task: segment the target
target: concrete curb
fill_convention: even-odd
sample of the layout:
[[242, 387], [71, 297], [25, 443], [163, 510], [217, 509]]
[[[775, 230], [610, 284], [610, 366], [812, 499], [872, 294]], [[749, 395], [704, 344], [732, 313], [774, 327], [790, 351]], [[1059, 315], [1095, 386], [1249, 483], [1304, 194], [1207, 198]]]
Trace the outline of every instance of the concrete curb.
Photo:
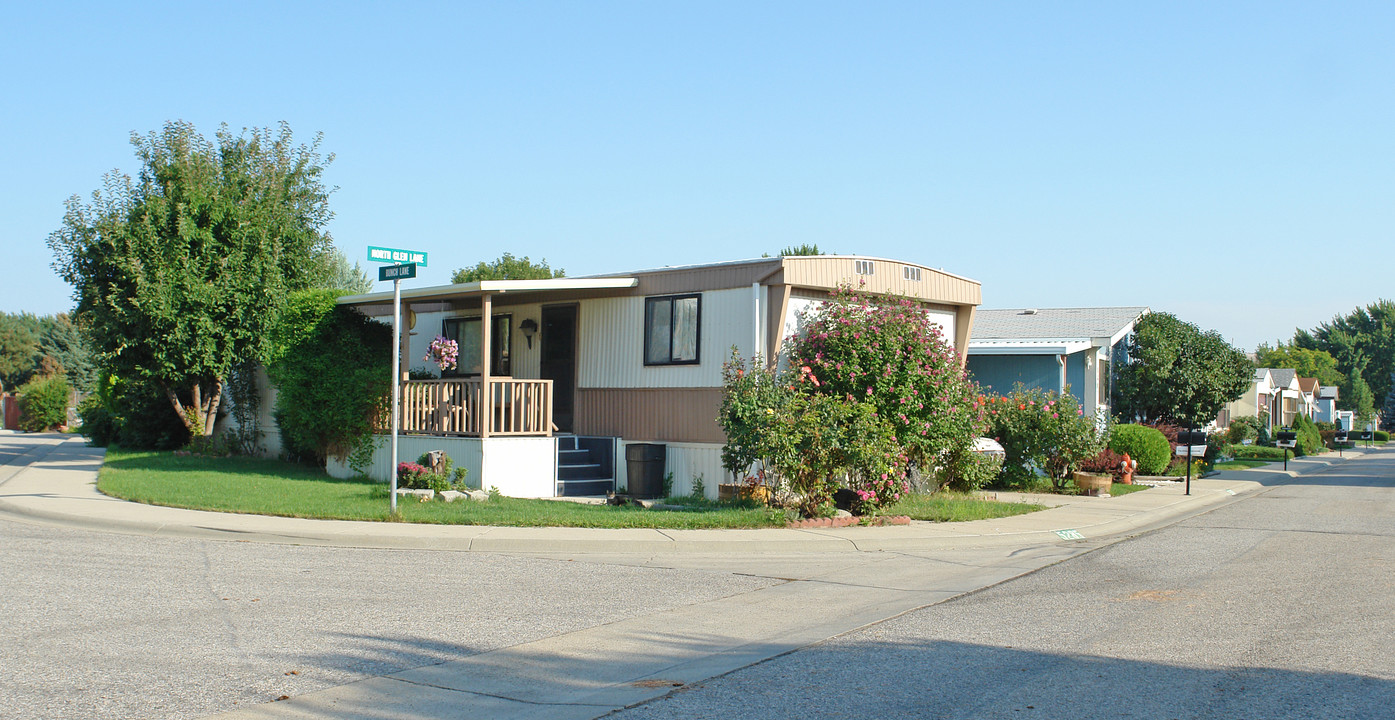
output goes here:
[[94, 463], [103, 451], [84, 446], [80, 438], [67, 438], [40, 452], [24, 453], [25, 463], [0, 466], [0, 514], [31, 522], [127, 534], [341, 547], [511, 553], [709, 554], [905, 552], [1038, 545], [1121, 536], [1154, 527], [1264, 489], [1261, 480], [1317, 472], [1362, 454], [1291, 461], [1288, 473], [1260, 468], [1228, 472], [1192, 482], [1192, 496], [1183, 495], [1181, 488], [1157, 488], [1112, 498], [1077, 498], [1047, 510], [1006, 518], [955, 523], [913, 522], [907, 526], [741, 530], [658, 530], [424, 525], [355, 521], [315, 520], [201, 511], [146, 505], [111, 498], [96, 491]]

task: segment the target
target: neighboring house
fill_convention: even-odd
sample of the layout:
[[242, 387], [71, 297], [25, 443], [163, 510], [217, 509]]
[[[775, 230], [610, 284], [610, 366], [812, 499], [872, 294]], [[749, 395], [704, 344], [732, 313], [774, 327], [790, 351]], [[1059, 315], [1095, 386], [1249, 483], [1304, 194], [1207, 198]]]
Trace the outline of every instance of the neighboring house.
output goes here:
[[1335, 423], [1337, 415], [1336, 403], [1339, 397], [1338, 386], [1319, 386], [1318, 395], [1313, 420], [1321, 422], [1330, 422]]
[[1267, 414], [1269, 420], [1268, 427], [1272, 429], [1280, 427], [1291, 427], [1295, 417], [1304, 407], [1303, 391], [1295, 371], [1291, 369], [1275, 368], [1259, 368], [1254, 371], [1251, 384], [1241, 396], [1227, 405], [1218, 415], [1216, 425], [1220, 428], [1228, 427], [1232, 418]]
[[1146, 307], [1101, 307], [1093, 308], [989, 309], [978, 311], [968, 349], [967, 369], [978, 383], [999, 394], [1011, 393], [1016, 383], [1060, 393], [1068, 386], [1087, 416], [1103, 420], [1110, 415], [1110, 399], [1114, 377], [1110, 367], [1126, 358], [1126, 341], [1139, 319], [1150, 310]]
[[[798, 331], [801, 314], [843, 284], [918, 300], [957, 351], [962, 365], [981, 292], [980, 283], [917, 264], [859, 256], [796, 256], [658, 269], [615, 275], [540, 280], [494, 281], [402, 289], [403, 314], [415, 327], [403, 350], [404, 368], [438, 370], [423, 358], [436, 334], [459, 341], [460, 368], [440, 378], [404, 381], [399, 461], [415, 460], [424, 451], [442, 449], [469, 472], [468, 482], [513, 496], [595, 495], [626, 484], [625, 447], [635, 443], [666, 444], [666, 471], [673, 475], [673, 493], [690, 493], [693, 479], [702, 478], [709, 496], [725, 478], [720, 456], [725, 437], [717, 421], [722, 395], [722, 369], [734, 346], [743, 357], [779, 358], [784, 339]], [[343, 297], [339, 302], [390, 322], [392, 292]], [[384, 481], [392, 471], [387, 444], [382, 442], [367, 473]], [[331, 458], [329, 473], [344, 478], [354, 471]]]
[[1317, 378], [1305, 378], [1299, 377], [1297, 380], [1300, 394], [1298, 412], [1312, 420], [1317, 408], [1318, 394], [1321, 386]]
[[1270, 370], [1265, 368], [1258, 368], [1253, 373], [1251, 383], [1240, 397], [1226, 405], [1219, 413], [1215, 426], [1220, 429], [1228, 428], [1234, 418], [1250, 416], [1258, 417], [1262, 413], [1269, 413], [1273, 391], [1273, 380]]
[[1283, 368], [1269, 368], [1272, 379], [1272, 391], [1270, 403], [1270, 417], [1274, 427], [1291, 427], [1301, 408], [1302, 400], [1302, 392], [1295, 370]]

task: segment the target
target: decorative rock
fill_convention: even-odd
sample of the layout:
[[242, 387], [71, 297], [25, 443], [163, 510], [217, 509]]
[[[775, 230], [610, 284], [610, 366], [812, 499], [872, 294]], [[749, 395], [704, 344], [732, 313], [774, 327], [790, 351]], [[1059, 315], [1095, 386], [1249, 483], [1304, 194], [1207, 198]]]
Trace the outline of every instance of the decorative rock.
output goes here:
[[437, 493], [437, 498], [448, 503], [453, 502], [459, 499], [468, 497], [466, 493], [450, 490]]
[[422, 502], [426, 502], [434, 499], [435, 493], [429, 489], [407, 489], [399, 488], [396, 493], [400, 496], [412, 496], [416, 497]]
[[853, 517], [852, 513], [846, 510], [839, 509], [835, 511], [834, 516], [836, 518], [842, 518]]
[[469, 489], [464, 493], [470, 500], [478, 502], [486, 502], [490, 500], [490, 493], [484, 490], [474, 489]]

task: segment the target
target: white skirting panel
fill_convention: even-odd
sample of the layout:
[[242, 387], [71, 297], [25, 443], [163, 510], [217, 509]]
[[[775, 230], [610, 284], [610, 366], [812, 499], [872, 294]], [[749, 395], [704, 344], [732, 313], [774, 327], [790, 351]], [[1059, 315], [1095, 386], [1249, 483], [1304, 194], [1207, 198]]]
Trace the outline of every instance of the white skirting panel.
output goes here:
[[[691, 494], [694, 478], [702, 478], [705, 496], [716, 500], [718, 484], [730, 482], [721, 462], [722, 445], [711, 443], [671, 443], [665, 443], [667, 448], [666, 472], [673, 474], [672, 495], [679, 496]], [[628, 487], [624, 447], [627, 443], [622, 441], [616, 469], [616, 487]]]
[[[449, 455], [455, 466], [467, 469], [466, 483], [472, 487], [484, 489], [497, 488], [502, 495], [513, 497], [553, 497], [556, 489], [556, 439], [548, 437], [492, 438], [485, 440], [477, 438], [401, 435], [398, 444], [398, 462], [415, 462], [424, 453], [435, 450], [443, 450]], [[377, 444], [372, 461], [366, 474], [379, 482], [388, 482], [392, 474], [390, 436], [375, 436]], [[327, 474], [337, 478], [349, 478], [357, 473], [346, 464], [331, 457], [327, 462]]]

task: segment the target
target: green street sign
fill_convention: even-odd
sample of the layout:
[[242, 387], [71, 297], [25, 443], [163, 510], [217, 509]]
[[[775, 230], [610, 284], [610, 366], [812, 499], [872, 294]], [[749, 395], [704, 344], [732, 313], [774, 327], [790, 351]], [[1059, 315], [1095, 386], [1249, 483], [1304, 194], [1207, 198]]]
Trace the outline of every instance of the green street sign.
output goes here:
[[412, 263], [423, 267], [427, 267], [427, 252], [372, 246], [368, 246], [368, 260], [372, 262], [395, 263]]
[[417, 265], [413, 263], [389, 266], [379, 268], [379, 281], [397, 280], [415, 278]]

